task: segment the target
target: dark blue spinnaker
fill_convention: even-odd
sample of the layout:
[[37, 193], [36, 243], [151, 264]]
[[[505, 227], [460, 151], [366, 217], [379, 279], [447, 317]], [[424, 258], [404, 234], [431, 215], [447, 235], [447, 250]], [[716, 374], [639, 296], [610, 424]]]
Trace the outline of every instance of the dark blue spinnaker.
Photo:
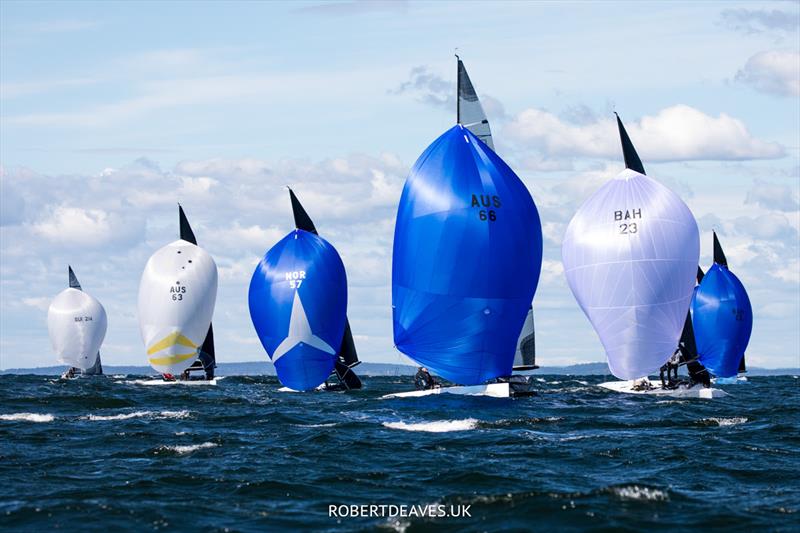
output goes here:
[[398, 349], [439, 376], [456, 383], [473, 385], [511, 374], [517, 341], [537, 286], [542, 262], [542, 231], [538, 212], [526, 187], [504, 161], [466, 128], [458, 124], [442, 135], [425, 150], [412, 169], [406, 182], [399, 205], [394, 237], [392, 285], [394, 340]]
[[337, 348], [341, 345], [344, 332], [347, 303], [347, 284], [344, 266], [336, 250], [327, 241], [312, 233], [298, 229], [285, 237], [268, 251], [255, 270], [249, 289], [249, 305], [252, 321], [263, 346], [274, 363], [278, 377], [285, 386], [295, 390], [310, 390], [324, 383], [333, 370], [337, 357]]
[[729, 269], [715, 234], [715, 263], [705, 274], [695, 292], [692, 302], [692, 319], [700, 362], [715, 376], [724, 378], [736, 376], [751, 336], [753, 319], [751, 303], [743, 284]]

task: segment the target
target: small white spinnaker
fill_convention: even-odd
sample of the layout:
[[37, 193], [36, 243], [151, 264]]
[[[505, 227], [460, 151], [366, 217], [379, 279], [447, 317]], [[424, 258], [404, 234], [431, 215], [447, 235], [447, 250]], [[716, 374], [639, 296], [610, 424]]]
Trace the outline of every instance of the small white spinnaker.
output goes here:
[[48, 328], [49, 336], [59, 362], [84, 371], [99, 365], [99, 351], [107, 330], [107, 316], [103, 307], [97, 299], [82, 290], [71, 268], [68, 266], [70, 286], [55, 297], [48, 310]]

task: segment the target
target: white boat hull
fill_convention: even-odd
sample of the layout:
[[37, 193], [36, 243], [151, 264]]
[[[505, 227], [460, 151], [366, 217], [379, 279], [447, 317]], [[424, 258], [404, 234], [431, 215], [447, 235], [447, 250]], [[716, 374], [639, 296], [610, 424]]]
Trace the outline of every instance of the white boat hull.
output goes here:
[[483, 396], [499, 398], [507, 398], [511, 397], [511, 392], [509, 383], [493, 383], [484, 385], [468, 386], [437, 387], [432, 389], [395, 393], [382, 396], [382, 399], [418, 397], [441, 394], [450, 394], [472, 396]]
[[684, 398], [688, 398], [711, 399], [724, 397], [728, 395], [724, 390], [713, 388], [707, 388], [699, 385], [689, 388], [681, 386], [675, 389], [662, 389], [660, 382], [650, 382], [652, 387], [650, 390], [633, 390], [633, 380], [623, 381], [607, 382], [599, 384], [598, 386], [619, 393], [644, 395], [665, 396]]
[[174, 385], [197, 386], [216, 386], [222, 377], [219, 377], [211, 380], [182, 380], [168, 381], [161, 379], [149, 379], [128, 381], [127, 383], [146, 386], [169, 386]]
[[729, 378], [712, 378], [712, 383], [719, 385], [731, 385], [747, 383], [748, 381], [747, 376], [737, 376]]

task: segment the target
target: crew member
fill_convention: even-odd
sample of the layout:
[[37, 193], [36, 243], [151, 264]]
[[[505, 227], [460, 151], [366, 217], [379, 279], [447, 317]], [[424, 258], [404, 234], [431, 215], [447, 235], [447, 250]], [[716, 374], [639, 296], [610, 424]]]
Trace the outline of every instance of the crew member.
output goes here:
[[416, 374], [414, 379], [415, 385], [418, 390], [426, 390], [435, 388], [435, 383], [434, 379], [425, 367], [420, 367]]

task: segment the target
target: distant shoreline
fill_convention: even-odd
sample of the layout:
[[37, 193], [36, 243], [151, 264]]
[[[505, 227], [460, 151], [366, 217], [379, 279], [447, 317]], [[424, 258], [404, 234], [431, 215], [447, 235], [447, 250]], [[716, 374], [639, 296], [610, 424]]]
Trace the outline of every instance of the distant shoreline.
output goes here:
[[[605, 362], [596, 362], [562, 366], [544, 366], [532, 372], [535, 374], [564, 375], [612, 375]], [[275, 375], [274, 366], [269, 362], [218, 363], [217, 376]], [[356, 373], [362, 376], [405, 376], [414, 374], [417, 367], [411, 365], [363, 362], [355, 368]], [[53, 365], [53, 366], [29, 368], [13, 368], [5, 370], [0, 370], [0, 375], [60, 375], [65, 369], [67, 365]], [[104, 365], [104, 374], [156, 375], [155, 371], [150, 366], [126, 365]], [[746, 374], [750, 376], [763, 376], [796, 375], [800, 374], [800, 368], [781, 368], [771, 369], [755, 367], [750, 367]]]

